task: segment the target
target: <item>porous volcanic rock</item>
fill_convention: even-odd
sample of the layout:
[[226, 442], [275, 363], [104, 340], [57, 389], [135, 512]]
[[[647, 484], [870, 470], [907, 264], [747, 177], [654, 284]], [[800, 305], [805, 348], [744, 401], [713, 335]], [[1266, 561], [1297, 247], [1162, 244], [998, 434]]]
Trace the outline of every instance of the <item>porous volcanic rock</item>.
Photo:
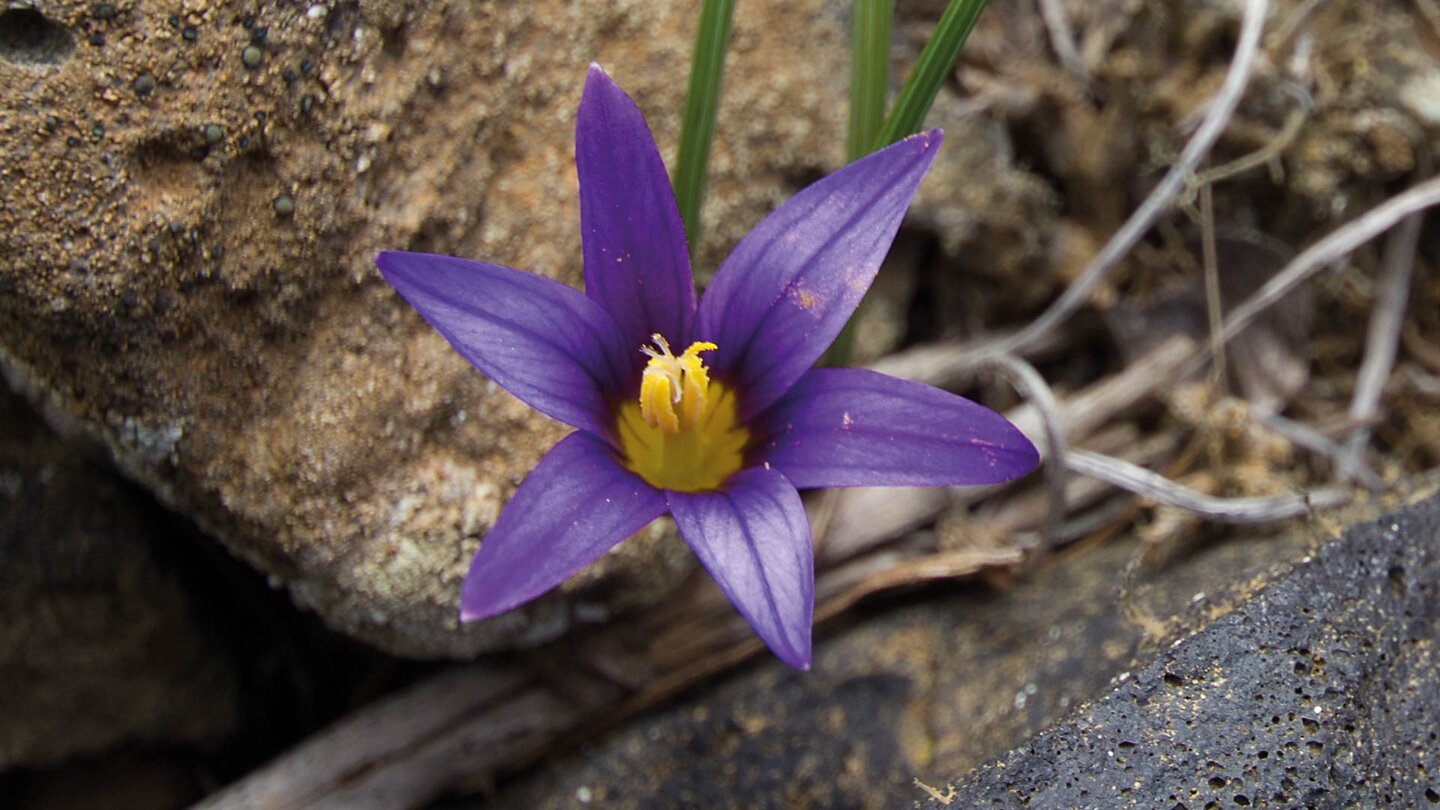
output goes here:
[[965, 778], [949, 801], [951, 807], [1101, 808], [1300, 807], [1421, 807], [1440, 803], [1440, 665], [1435, 654], [1440, 637], [1440, 499], [1433, 500], [1348, 532], [1344, 538], [1325, 546], [1246, 604], [1171, 648], [1078, 715]]

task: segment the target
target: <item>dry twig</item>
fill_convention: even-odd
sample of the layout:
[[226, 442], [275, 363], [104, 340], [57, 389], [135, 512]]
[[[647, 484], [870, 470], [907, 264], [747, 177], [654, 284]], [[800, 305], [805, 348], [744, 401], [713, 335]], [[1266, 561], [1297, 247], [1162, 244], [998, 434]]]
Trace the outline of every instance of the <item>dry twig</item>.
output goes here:
[[1227, 125], [1247, 85], [1253, 71], [1269, 0], [1247, 0], [1238, 43], [1223, 84], [1208, 106], [1206, 115], [1175, 163], [1157, 185], [1078, 277], [1047, 310], [1025, 327], [1008, 335], [975, 342], [963, 342], [911, 349], [896, 356], [886, 367], [886, 373], [897, 373], [890, 369], [909, 366], [915, 378], [939, 385], [949, 385], [973, 373], [975, 369], [1005, 354], [1025, 356], [1041, 344], [1055, 339], [1057, 328], [1077, 311], [1176, 198]]
[[1409, 216], [1388, 236], [1384, 252], [1382, 273], [1372, 309], [1365, 354], [1357, 379], [1348, 415], [1359, 425], [1347, 441], [1341, 471], [1347, 478], [1364, 479], [1364, 458], [1371, 435], [1371, 424], [1377, 415], [1385, 383], [1393, 368], [1408, 300], [1411, 277], [1424, 215], [1416, 213]]
[[1002, 340], [989, 349], [995, 353], [1021, 353], [1065, 321], [1087, 301], [1106, 276], [1134, 246], [1172, 202], [1228, 124], [1251, 76], [1268, 6], [1268, 0], [1247, 0], [1239, 38], [1227, 75], [1198, 129], [1182, 151], [1178, 159], [1137, 210], [1114, 235], [1076, 281], [1046, 311], [1024, 328]]
[[[1392, 227], [1405, 218], [1440, 203], [1440, 178], [1432, 178], [1410, 188], [1335, 230], [1302, 252], [1248, 299], [1233, 310], [1225, 322], [1222, 338], [1227, 343], [1265, 310], [1279, 301], [1320, 270], [1340, 260], [1371, 239]], [[1206, 358], [1198, 357], [1192, 364], [1198, 366]]]
[[1088, 86], [1090, 79], [1089, 70], [1076, 45], [1074, 33], [1070, 24], [1068, 15], [1061, 0], [1038, 0], [1040, 13], [1046, 27], [1051, 44], [1061, 64], [1083, 84]]
[[1159, 474], [1120, 459], [1084, 450], [1074, 450], [1069, 457], [1068, 464], [1074, 472], [1103, 480], [1122, 489], [1151, 499], [1159, 503], [1174, 506], [1210, 520], [1227, 523], [1247, 523], [1270, 522], [1296, 517], [1343, 503], [1349, 494], [1343, 489], [1331, 489], [1305, 494], [1258, 498], [1222, 498], [1206, 495], [1179, 484]]
[[[1258, 415], [1261, 424], [1279, 434], [1296, 446], [1328, 459], [1336, 470], [1346, 463], [1347, 452], [1344, 447], [1319, 431], [1309, 426], [1289, 419], [1278, 414], [1267, 413]], [[1362, 460], [1359, 466], [1355, 467], [1351, 471], [1359, 482], [1373, 490], [1378, 489], [1384, 484], [1380, 479]]]
[[1002, 355], [993, 362], [1028, 401], [1034, 405], [1043, 425], [1044, 442], [1041, 446], [1048, 497], [1047, 517], [1043, 533], [1044, 542], [1048, 545], [1052, 543], [1066, 515], [1066, 459], [1068, 444], [1055, 396], [1043, 377], [1031, 364], [1012, 355]]

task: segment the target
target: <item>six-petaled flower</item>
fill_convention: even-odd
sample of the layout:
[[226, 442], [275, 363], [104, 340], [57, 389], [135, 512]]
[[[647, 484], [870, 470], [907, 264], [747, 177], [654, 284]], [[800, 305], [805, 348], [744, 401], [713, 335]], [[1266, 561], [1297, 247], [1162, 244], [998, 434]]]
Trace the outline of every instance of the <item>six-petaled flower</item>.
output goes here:
[[379, 253], [376, 265], [395, 289], [477, 369], [533, 408], [576, 429], [541, 458], [484, 538], [461, 589], [461, 618], [468, 621], [496, 615], [541, 595], [667, 511], [700, 561], [756, 632], [782, 660], [800, 669], [810, 666], [814, 576], [810, 531], [797, 489], [830, 487], [976, 485], [1006, 481], [1032, 470], [1038, 459], [1034, 446], [1000, 415], [937, 388], [857, 369], [813, 368], [867, 290], [940, 143], [938, 130], [913, 136], [850, 164], [801, 191], [757, 225], [722, 263], [697, 306], [684, 234], [662, 160], [637, 106], [602, 70], [592, 65], [577, 116], [576, 139], [585, 292], [515, 269], [450, 257], [402, 252]]

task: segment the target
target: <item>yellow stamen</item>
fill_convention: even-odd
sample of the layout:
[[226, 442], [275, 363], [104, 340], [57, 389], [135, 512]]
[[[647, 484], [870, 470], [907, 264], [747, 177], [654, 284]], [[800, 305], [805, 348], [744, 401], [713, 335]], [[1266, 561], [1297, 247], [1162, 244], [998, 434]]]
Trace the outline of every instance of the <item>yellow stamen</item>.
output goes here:
[[[718, 349], [715, 344], [707, 342], [695, 342], [678, 358], [673, 355], [667, 341], [658, 333], [651, 336], [658, 349], [645, 347], [641, 350], [651, 358], [643, 373], [640, 398], [641, 413], [646, 423], [670, 434], [693, 429], [704, 412], [709, 381], [709, 376], [698, 353]], [[681, 410], [677, 416], [675, 407], [678, 403]]]
[[642, 351], [651, 358], [643, 372], [638, 400], [620, 404], [617, 425], [621, 448], [627, 467], [657, 487], [682, 491], [705, 491], [717, 489], [742, 466], [744, 449], [750, 439], [747, 431], [739, 425], [737, 397], [723, 384], [712, 381], [700, 353], [718, 349], [714, 343], [696, 341], [679, 356], [674, 356], [666, 340], [659, 334], [651, 335], [656, 348], [645, 347]]

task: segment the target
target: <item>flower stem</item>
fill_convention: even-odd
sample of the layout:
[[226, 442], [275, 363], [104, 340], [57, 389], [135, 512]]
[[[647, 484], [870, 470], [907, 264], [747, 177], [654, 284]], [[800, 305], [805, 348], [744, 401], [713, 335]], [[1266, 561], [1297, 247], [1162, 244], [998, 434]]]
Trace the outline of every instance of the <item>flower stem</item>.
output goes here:
[[700, 217], [704, 199], [710, 151], [720, 93], [724, 59], [730, 38], [735, 0], [703, 0], [696, 37], [690, 77], [680, 135], [674, 185], [679, 211], [692, 255], [697, 251], [700, 235]]
[[852, 16], [851, 43], [851, 78], [847, 158], [852, 161], [873, 151], [884, 119], [886, 93], [888, 88], [890, 31], [893, 14], [893, 0], [855, 0]]
[[[872, 6], [886, 5], [886, 37], [888, 41], [889, 0], [856, 0], [854, 27], [852, 31], [852, 47], [855, 51], [852, 72], [852, 102], [848, 148], [852, 160], [869, 152], [888, 145], [918, 131], [988, 0], [951, 0], [900, 92], [893, 107], [876, 134], [865, 148], [856, 151], [857, 110], [861, 97], [858, 87], [862, 60], [874, 56], [864, 53], [864, 48], [875, 44], [867, 40], [863, 43], [860, 27], [866, 14], [873, 11]], [[859, 312], [858, 308], [820, 362], [824, 365], [839, 366], [848, 365], [852, 357]]]

